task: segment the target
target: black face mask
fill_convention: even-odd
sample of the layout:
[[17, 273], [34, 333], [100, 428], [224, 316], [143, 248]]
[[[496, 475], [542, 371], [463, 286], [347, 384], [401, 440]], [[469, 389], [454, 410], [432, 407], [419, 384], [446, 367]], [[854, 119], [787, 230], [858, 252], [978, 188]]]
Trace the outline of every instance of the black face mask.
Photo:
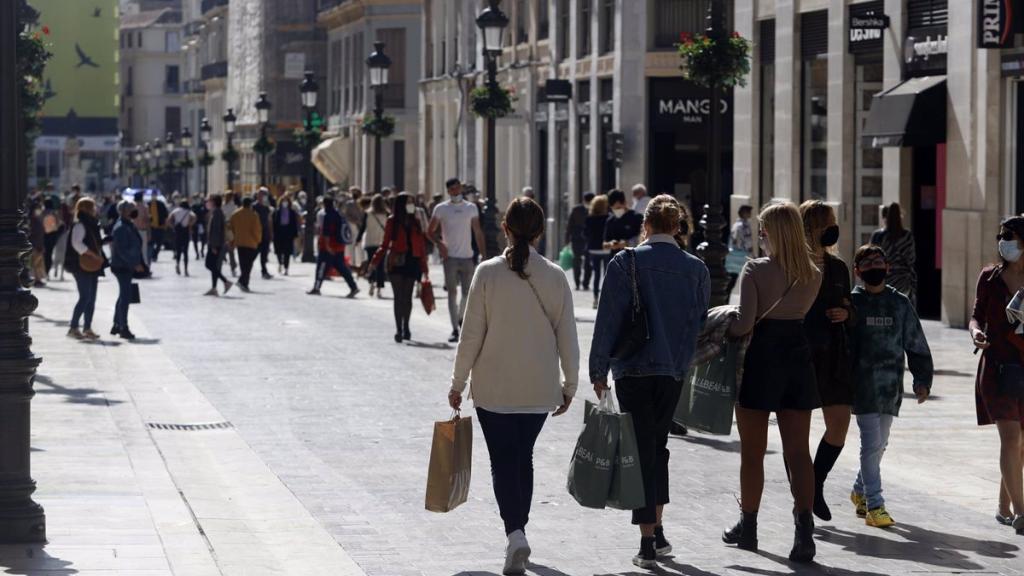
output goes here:
[[883, 268], [874, 268], [867, 270], [861, 271], [860, 275], [866, 285], [874, 287], [884, 284], [887, 274], [887, 270]]
[[680, 223], [679, 235], [684, 237], [689, 234], [689, 225], [687, 221], [683, 220]]
[[139, 211], [137, 210], [132, 210], [129, 216], [130, 216], [130, 218], [134, 220], [134, 219], [138, 218], [139, 214]]
[[820, 240], [821, 246], [827, 248], [835, 245], [838, 243], [840, 231], [838, 225], [832, 225], [825, 229], [821, 235]]

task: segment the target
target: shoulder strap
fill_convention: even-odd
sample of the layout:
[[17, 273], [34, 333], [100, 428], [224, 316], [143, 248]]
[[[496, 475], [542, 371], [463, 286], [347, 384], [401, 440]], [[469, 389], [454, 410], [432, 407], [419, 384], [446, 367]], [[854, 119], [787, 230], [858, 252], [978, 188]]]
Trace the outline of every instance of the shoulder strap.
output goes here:
[[526, 281], [532, 290], [545, 318], [547, 318], [550, 326], [557, 339], [557, 331], [554, 324], [551, 319], [547, 312], [540, 295], [529, 276], [527, 276]]
[[755, 320], [755, 326], [767, 317], [784, 299], [789, 293], [795, 285], [797, 281], [793, 281], [787, 288], [784, 292], [765, 313]]

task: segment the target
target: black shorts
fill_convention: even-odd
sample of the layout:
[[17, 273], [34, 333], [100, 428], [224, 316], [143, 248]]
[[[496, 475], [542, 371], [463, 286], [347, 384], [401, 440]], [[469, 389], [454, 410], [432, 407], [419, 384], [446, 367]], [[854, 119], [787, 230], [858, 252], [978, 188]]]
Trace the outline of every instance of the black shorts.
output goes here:
[[801, 320], [764, 320], [756, 326], [745, 357], [743, 378], [738, 397], [738, 404], [743, 408], [775, 412], [781, 410], [813, 410], [821, 406], [810, 347]]

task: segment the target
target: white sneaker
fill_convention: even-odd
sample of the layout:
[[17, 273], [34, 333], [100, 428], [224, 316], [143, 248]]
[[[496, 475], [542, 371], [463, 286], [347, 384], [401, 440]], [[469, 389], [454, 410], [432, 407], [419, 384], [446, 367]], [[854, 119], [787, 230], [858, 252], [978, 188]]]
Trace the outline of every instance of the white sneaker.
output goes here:
[[524, 533], [521, 529], [509, 534], [507, 547], [505, 565], [502, 574], [505, 576], [515, 576], [525, 574], [525, 567], [531, 553], [531, 549]]

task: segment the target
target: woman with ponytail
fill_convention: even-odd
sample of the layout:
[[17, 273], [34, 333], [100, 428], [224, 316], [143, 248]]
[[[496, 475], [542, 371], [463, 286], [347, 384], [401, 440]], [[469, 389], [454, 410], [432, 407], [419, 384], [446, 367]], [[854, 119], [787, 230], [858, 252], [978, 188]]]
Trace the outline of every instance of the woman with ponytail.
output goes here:
[[559, 416], [568, 410], [578, 385], [579, 352], [571, 288], [562, 269], [539, 255], [535, 248], [544, 230], [545, 216], [539, 205], [530, 198], [516, 198], [505, 212], [503, 227], [509, 246], [503, 255], [488, 260], [477, 268], [471, 284], [448, 397], [451, 408], [458, 410], [468, 383], [490, 456], [494, 491], [508, 540], [503, 574], [523, 574], [531, 549], [525, 537], [533, 491], [533, 448], [549, 413]]

